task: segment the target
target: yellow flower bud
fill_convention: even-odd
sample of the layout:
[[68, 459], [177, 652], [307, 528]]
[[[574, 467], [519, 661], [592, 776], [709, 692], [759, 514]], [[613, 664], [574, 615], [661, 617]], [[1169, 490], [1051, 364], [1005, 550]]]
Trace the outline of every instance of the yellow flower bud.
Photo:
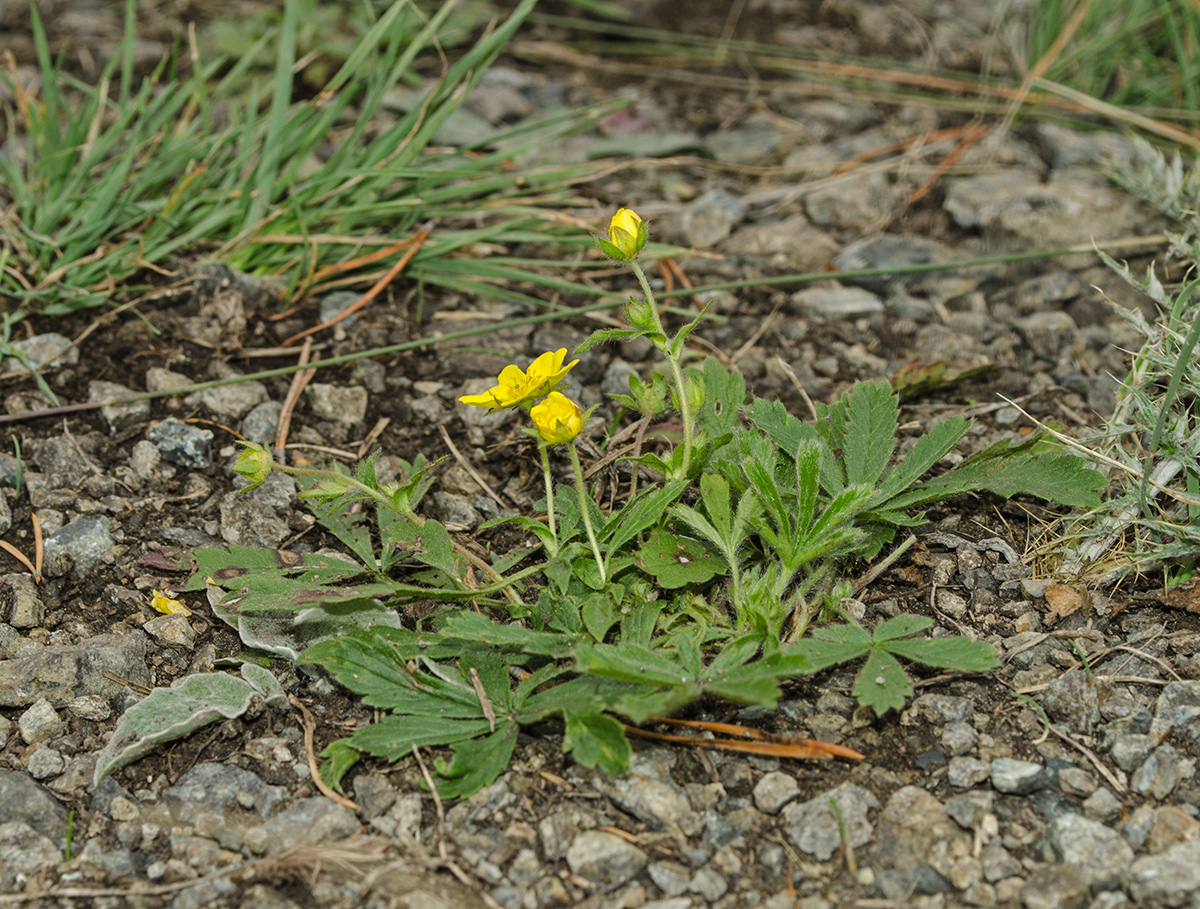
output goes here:
[[622, 208], [611, 218], [607, 239], [598, 237], [598, 243], [605, 254], [614, 259], [625, 261], [633, 260], [645, 245], [647, 238], [647, 227], [642, 218], [630, 209]]
[[558, 444], [572, 441], [582, 431], [584, 423], [584, 413], [576, 404], [564, 395], [556, 391], [550, 394], [544, 401], [534, 406], [530, 411], [530, 415], [542, 439], [549, 444]]

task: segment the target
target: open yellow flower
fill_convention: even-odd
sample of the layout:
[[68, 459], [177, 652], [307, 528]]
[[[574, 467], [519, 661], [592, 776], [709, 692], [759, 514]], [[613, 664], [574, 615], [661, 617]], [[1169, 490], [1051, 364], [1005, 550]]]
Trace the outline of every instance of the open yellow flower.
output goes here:
[[530, 411], [530, 415], [542, 439], [549, 444], [567, 443], [577, 437], [583, 428], [584, 414], [580, 407], [560, 392], [554, 391], [544, 401], [534, 406]]
[[647, 228], [641, 217], [631, 209], [622, 208], [611, 218], [607, 239], [598, 238], [599, 245], [606, 255], [614, 259], [625, 261], [634, 259], [645, 245], [647, 238]]
[[514, 365], [506, 366], [499, 375], [498, 384], [482, 394], [461, 396], [458, 400], [465, 404], [495, 409], [525, 406], [534, 400], [552, 392], [579, 360], [575, 359], [563, 367], [567, 352], [565, 348], [542, 354], [530, 365], [527, 372]]

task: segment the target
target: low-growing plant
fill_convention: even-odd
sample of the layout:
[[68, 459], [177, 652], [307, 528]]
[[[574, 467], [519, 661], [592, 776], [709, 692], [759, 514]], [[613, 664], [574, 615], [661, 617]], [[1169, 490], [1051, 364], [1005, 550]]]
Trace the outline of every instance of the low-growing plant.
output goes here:
[[[1078, 458], [1041, 439], [996, 444], [937, 476], [922, 479], [961, 439], [971, 424], [956, 416], [937, 424], [897, 461], [898, 398], [885, 380], [858, 383], [805, 424], [776, 402], [747, 397], [743, 377], [713, 359], [684, 367], [683, 344], [704, 314], [670, 334], [637, 259], [646, 241], [646, 224], [630, 210], [620, 211], [599, 243], [606, 255], [634, 270], [644, 293], [626, 305], [629, 328], [597, 331], [576, 353], [602, 341], [644, 337], [660, 352], [668, 369], [645, 380], [633, 376], [620, 402], [648, 419], [669, 405], [680, 413], [681, 435], [666, 452], [634, 451], [629, 459], [647, 482], [605, 515], [586, 486], [575, 442], [588, 417], [560, 388], [575, 364], [563, 350], [543, 354], [526, 370], [506, 366], [493, 389], [461, 400], [476, 407], [525, 409], [540, 447], [545, 475], [545, 523], [523, 514], [493, 519], [529, 531], [533, 545], [483, 561], [457, 544], [442, 524], [418, 512], [436, 464], [401, 462], [398, 482], [380, 482], [373, 454], [353, 471], [279, 465], [263, 446], [247, 445], [235, 468], [255, 486], [276, 470], [294, 475], [319, 520], [353, 555], [277, 553], [237, 547], [197, 551], [191, 588], [207, 587], [216, 614], [236, 626], [245, 642], [323, 669], [384, 716], [327, 747], [323, 775], [334, 786], [364, 754], [398, 761], [420, 746], [449, 746], [452, 757], [434, 764], [442, 796], [465, 796], [495, 779], [508, 765], [521, 727], [555, 717], [563, 726], [563, 748], [582, 764], [618, 774], [628, 766], [630, 748], [624, 725], [666, 716], [705, 696], [764, 706], [776, 704], [782, 681], [865, 658], [854, 685], [855, 696], [879, 715], [903, 705], [913, 686], [901, 661], [976, 673], [997, 666], [991, 646], [959, 637], [914, 639], [931, 621], [902, 613], [867, 631], [843, 609], [848, 564], [877, 556], [900, 528], [920, 524], [922, 505], [965, 493], [1030, 494], [1069, 505], [1094, 506], [1102, 479]], [[566, 445], [574, 489], [555, 483], [549, 453]], [[399, 621], [397, 607], [430, 601], [450, 604], [415, 623]]]
[[1200, 307], [1194, 270], [1200, 266], [1200, 219], [1194, 203], [1200, 190], [1200, 168], [1185, 169], [1179, 155], [1170, 160], [1143, 140], [1134, 140], [1132, 160], [1110, 170], [1112, 178], [1174, 220], [1177, 231], [1167, 233], [1171, 258], [1181, 261], [1188, 271], [1186, 279], [1172, 287], [1163, 283], [1152, 267], [1142, 279], [1126, 265], [1100, 254], [1110, 269], [1152, 301], [1160, 317], [1152, 323], [1142, 312], [1111, 304], [1143, 340], [1118, 391], [1116, 408], [1101, 431], [1082, 441], [1081, 448], [1094, 453], [1096, 461], [1111, 468], [1112, 488], [1100, 506], [1062, 521], [1053, 550], [1059, 573], [1085, 577], [1107, 587], [1131, 573], [1167, 566], [1166, 581], [1182, 581], [1193, 577], [1200, 553], [1200, 435], [1193, 412], [1200, 395]]

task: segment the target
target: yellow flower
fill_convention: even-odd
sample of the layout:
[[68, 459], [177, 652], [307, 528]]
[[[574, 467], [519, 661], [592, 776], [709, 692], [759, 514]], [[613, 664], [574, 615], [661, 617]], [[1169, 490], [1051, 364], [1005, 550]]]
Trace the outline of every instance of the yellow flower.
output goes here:
[[599, 245], [605, 254], [614, 259], [625, 261], [634, 259], [645, 245], [647, 237], [647, 228], [642, 218], [630, 209], [622, 208], [612, 217], [609, 227], [607, 239], [598, 238]]
[[462, 396], [458, 400], [467, 405], [497, 409], [526, 406], [536, 399], [544, 396], [553, 391], [566, 375], [579, 361], [575, 359], [563, 367], [563, 362], [567, 354], [566, 348], [540, 355], [524, 373], [517, 365], [506, 366], [499, 375], [498, 384], [483, 394]]
[[542, 439], [549, 444], [558, 444], [568, 442], [576, 438], [583, 429], [584, 413], [576, 404], [564, 395], [556, 391], [550, 394], [545, 400], [531, 409], [530, 415]]

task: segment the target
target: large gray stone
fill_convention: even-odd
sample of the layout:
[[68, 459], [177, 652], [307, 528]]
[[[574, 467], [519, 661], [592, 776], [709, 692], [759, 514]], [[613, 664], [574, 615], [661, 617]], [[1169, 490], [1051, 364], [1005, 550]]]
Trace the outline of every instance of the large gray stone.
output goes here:
[[71, 570], [80, 578], [86, 577], [98, 563], [108, 555], [115, 542], [110, 529], [110, 520], [106, 515], [98, 518], [84, 517], [77, 518], [46, 539], [44, 548], [45, 574], [49, 577], [61, 577]]
[[1139, 907], [1178, 907], [1189, 905], [1189, 901], [1200, 889], [1200, 840], [1179, 843], [1160, 854], [1141, 857], [1133, 862], [1126, 881], [1130, 896]]
[[58, 845], [64, 845], [68, 826], [68, 810], [44, 788], [24, 773], [0, 769], [0, 798], [5, 820], [25, 824]]
[[1082, 869], [1092, 887], [1102, 890], [1111, 890], [1118, 887], [1124, 874], [1132, 863], [1134, 856], [1133, 850], [1117, 831], [1095, 820], [1072, 813], [1066, 813], [1056, 818], [1047, 829], [1047, 840], [1060, 861], [1076, 865]]
[[[793, 803], [784, 808], [781, 816], [783, 828], [798, 848], [822, 861], [828, 860], [842, 844], [842, 830], [844, 825], [845, 839], [854, 847], [863, 846], [869, 841], [874, 828], [868, 819], [868, 811], [880, 808], [880, 803], [871, 792], [853, 783], [845, 783], [802, 803]], [[830, 803], [835, 801], [841, 814], [841, 824]]]
[[137, 685], [148, 686], [150, 682], [146, 661], [148, 639], [140, 630], [123, 634], [99, 635], [73, 645], [52, 645], [30, 650], [17, 657], [0, 660], [0, 706], [15, 707], [29, 705], [43, 697], [56, 707], [66, 706], [81, 695], [97, 695], [107, 700], [125, 694], [124, 683], [112, 679], [126, 679]]
[[610, 892], [630, 880], [646, 867], [648, 858], [645, 852], [617, 835], [598, 830], [590, 830], [579, 833], [572, 842], [566, 853], [567, 864], [572, 872], [592, 882], [600, 892]]
[[187, 772], [163, 794], [162, 801], [179, 820], [191, 820], [201, 813], [252, 811], [263, 817], [271, 817], [279, 808], [287, 794], [283, 787], [269, 785], [253, 772], [231, 765], [206, 762], [198, 764]]

